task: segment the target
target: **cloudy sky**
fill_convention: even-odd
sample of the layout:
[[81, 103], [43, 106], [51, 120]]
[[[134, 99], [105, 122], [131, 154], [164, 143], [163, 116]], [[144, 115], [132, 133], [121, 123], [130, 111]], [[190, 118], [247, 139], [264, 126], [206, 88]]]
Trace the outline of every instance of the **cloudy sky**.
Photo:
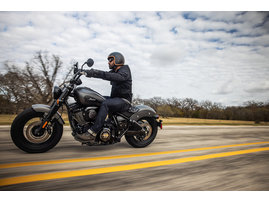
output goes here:
[[[23, 66], [25, 61], [29, 61], [35, 52], [40, 50], [59, 55], [62, 59], [65, 66], [70, 66], [70, 62], [77, 61], [81, 64], [89, 57], [93, 58], [95, 62], [93, 68], [108, 71], [107, 56], [110, 52], [118, 51], [124, 54], [127, 63], [131, 68], [133, 79], [133, 92], [135, 97], [148, 98], [159, 96], [166, 98], [193, 98], [199, 101], [207, 100], [220, 103], [225, 106], [230, 105], [240, 105], [244, 102], [251, 100], [267, 102], [269, 98], [269, 12], [174, 12], [170, 11], [160, 12], [127, 12], [8, 12], [0, 12], [0, 72], [5, 73], [3, 62], [7, 61]], [[83, 85], [88, 86], [105, 95], [110, 94], [110, 84], [106, 81], [95, 79], [83, 78]]]

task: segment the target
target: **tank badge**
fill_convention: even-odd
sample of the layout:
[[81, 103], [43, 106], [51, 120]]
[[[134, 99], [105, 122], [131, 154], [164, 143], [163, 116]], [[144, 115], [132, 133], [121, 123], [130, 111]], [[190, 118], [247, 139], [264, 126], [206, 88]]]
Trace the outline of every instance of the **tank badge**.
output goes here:
[[93, 98], [88, 98], [88, 101], [93, 102], [95, 102], [97, 100]]

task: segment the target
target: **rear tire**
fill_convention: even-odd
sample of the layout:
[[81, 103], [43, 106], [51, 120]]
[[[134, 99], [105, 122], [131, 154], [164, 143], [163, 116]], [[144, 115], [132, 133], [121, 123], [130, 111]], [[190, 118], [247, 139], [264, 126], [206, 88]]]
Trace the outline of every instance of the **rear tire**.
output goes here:
[[[35, 112], [32, 108], [28, 108], [18, 115], [13, 122], [11, 128], [11, 137], [15, 145], [22, 150], [29, 153], [40, 153], [45, 152], [53, 148], [60, 140], [62, 136], [63, 131], [63, 127], [56, 119], [48, 123], [48, 126], [50, 126], [51, 130], [47, 129], [43, 135], [39, 137], [33, 134], [34, 127], [38, 127], [41, 122], [40, 119], [44, 116], [44, 112]], [[34, 122], [34, 120], [38, 120]]]
[[144, 118], [140, 118], [142, 119], [138, 120], [138, 123], [145, 122], [141, 124], [149, 128], [150, 134], [147, 134], [143, 139], [137, 135], [126, 135], [125, 138], [128, 143], [132, 146], [136, 148], [143, 148], [147, 146], [153, 142], [156, 137], [158, 129], [157, 127], [157, 123], [155, 119], [150, 117], [146, 117]]

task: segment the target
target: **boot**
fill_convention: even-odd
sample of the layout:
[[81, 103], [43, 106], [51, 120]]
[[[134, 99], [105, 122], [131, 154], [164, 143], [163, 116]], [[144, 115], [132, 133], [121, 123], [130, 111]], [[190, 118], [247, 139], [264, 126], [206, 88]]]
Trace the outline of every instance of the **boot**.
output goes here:
[[77, 134], [77, 137], [82, 140], [92, 142], [94, 142], [96, 137], [96, 133], [90, 129], [89, 128], [87, 132], [86, 130], [86, 133], [81, 134]]

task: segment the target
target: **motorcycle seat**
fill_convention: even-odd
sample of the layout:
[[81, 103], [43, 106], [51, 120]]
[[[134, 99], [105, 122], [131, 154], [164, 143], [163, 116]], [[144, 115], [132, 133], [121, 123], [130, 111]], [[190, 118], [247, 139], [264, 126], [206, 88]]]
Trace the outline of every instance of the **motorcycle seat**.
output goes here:
[[124, 98], [121, 98], [121, 99], [130, 105], [132, 105], [130, 101]]
[[123, 115], [127, 117], [130, 117], [131, 116], [138, 111], [140, 110], [135, 106], [132, 106], [132, 105], [125, 111], [123, 111], [117, 114], [122, 115]]

